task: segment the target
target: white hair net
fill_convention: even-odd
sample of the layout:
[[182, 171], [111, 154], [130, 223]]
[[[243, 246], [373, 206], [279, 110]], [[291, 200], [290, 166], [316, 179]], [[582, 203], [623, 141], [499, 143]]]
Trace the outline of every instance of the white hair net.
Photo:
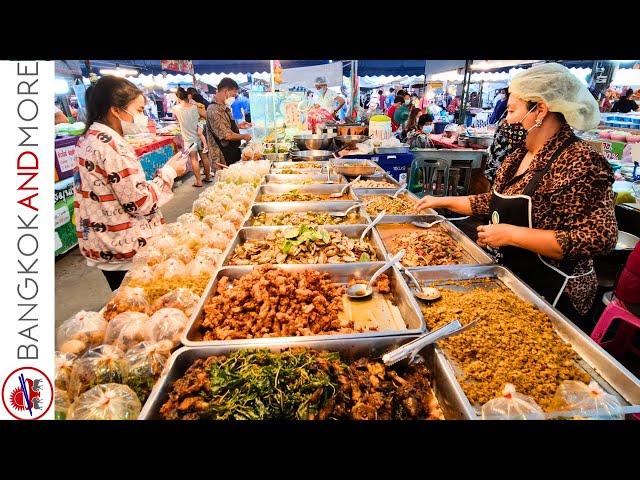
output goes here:
[[315, 80], [315, 84], [327, 84], [327, 80], [325, 76], [317, 76]]
[[509, 88], [510, 93], [525, 101], [542, 101], [547, 105], [550, 111], [562, 113], [570, 126], [579, 130], [588, 130], [596, 127], [600, 121], [600, 114], [597, 102], [589, 91], [576, 76], [572, 74], [568, 68], [556, 63], [547, 63], [532, 67], [514, 76]]

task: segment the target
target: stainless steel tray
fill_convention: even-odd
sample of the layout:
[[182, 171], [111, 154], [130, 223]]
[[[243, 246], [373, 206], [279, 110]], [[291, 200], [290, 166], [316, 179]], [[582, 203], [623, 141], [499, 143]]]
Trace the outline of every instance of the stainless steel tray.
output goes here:
[[[387, 194], [393, 195], [400, 187], [393, 189], [369, 188], [361, 189], [363, 188], [356, 188], [352, 189], [357, 199], [364, 202], [363, 197], [366, 196], [375, 196]], [[406, 197], [416, 202], [420, 199], [416, 195], [410, 192], [400, 193], [400, 197]], [[433, 209], [425, 209], [421, 215], [435, 215], [438, 213]], [[386, 215], [385, 217], [397, 218], [404, 217], [407, 215]], [[372, 220], [377, 215], [371, 215], [367, 213]]]
[[[281, 162], [272, 163], [272, 169], [278, 169], [293, 168], [297, 170], [301, 163], [310, 163], [310, 161], [287, 161]], [[318, 167], [304, 167], [307, 169], [312, 169], [316, 170], [323, 169], [326, 171], [326, 166], [328, 165], [328, 161], [313, 161], [313, 163], [318, 164]]]
[[[262, 196], [265, 194], [271, 194], [275, 195], [279, 194], [283, 194], [295, 189], [302, 193], [325, 195], [341, 191], [344, 187], [344, 185], [336, 184], [315, 184], [305, 185], [277, 184], [266, 184], [259, 187], [255, 201], [257, 203], [263, 202]], [[345, 193], [347, 198], [341, 199], [325, 199], [332, 201], [354, 201], [356, 198], [352, 190], [349, 187]]]
[[[267, 184], [299, 184], [303, 185], [314, 184], [321, 184], [327, 181], [327, 174], [302, 174], [298, 175], [292, 174], [269, 174], [264, 177]], [[337, 183], [347, 183], [346, 179], [343, 175], [330, 174], [330, 180]], [[303, 183], [306, 181], [310, 181], [312, 183]]]
[[[480, 278], [492, 278], [512, 291], [521, 299], [532, 304], [549, 317], [559, 336], [572, 347], [581, 358], [578, 364], [606, 391], [618, 397], [624, 405], [633, 404], [640, 404], [640, 380], [575, 325], [505, 267], [496, 265], [476, 266], [458, 266], [424, 267], [412, 270], [413, 275], [422, 283], [453, 280], [468, 280]], [[460, 385], [456, 383], [456, 396], [465, 398], [463, 410], [469, 418], [478, 418], [479, 413], [469, 402]], [[436, 351], [443, 361], [443, 374], [455, 377], [455, 368], [446, 358], [446, 354], [437, 346]]]
[[[385, 272], [389, 275], [393, 299], [407, 327], [407, 330], [370, 331], [361, 333], [306, 336], [277, 337], [231, 340], [223, 340], [203, 341], [200, 331], [200, 327], [204, 312], [204, 306], [210, 297], [215, 294], [218, 282], [224, 275], [234, 280], [252, 272], [253, 266], [235, 266], [231, 267], [223, 267], [216, 272], [213, 282], [209, 283], [190, 319], [188, 327], [180, 339], [185, 346], [216, 345], [232, 345], [238, 347], [253, 343], [261, 345], [268, 345], [280, 343], [292, 343], [296, 344], [314, 339], [330, 339], [337, 340], [341, 339], [372, 338], [395, 336], [403, 337], [422, 334], [426, 328], [425, 322], [416, 300], [411, 293], [406, 283], [397, 269], [391, 268]], [[289, 271], [302, 271], [310, 269], [329, 273], [332, 279], [340, 283], [346, 283], [353, 278], [367, 278], [383, 265], [382, 261], [369, 263], [311, 265], [279, 265], [278, 268]]]
[[[465, 257], [463, 261], [460, 265], [471, 264], [491, 264], [495, 263], [495, 259], [474, 242], [451, 222], [445, 221], [439, 224], [446, 228], [451, 238], [462, 247], [465, 253]], [[425, 222], [429, 223], [440, 218], [432, 215], [409, 215], [405, 216], [399, 215], [385, 216], [377, 225], [403, 223], [410, 224], [414, 221]], [[389, 259], [393, 253], [387, 248], [387, 244], [383, 240]], [[434, 268], [429, 266], [424, 267], [408, 267], [412, 270], [415, 268]], [[413, 227], [417, 230], [423, 230], [418, 227]], [[382, 239], [381, 231], [378, 232]], [[363, 205], [362, 209], [365, 210]]]
[[[266, 345], [249, 342], [240, 345], [230, 345], [187, 347], [181, 348], [172, 354], [165, 368], [165, 372], [156, 383], [138, 418], [140, 420], [161, 420], [160, 409], [167, 400], [174, 382], [183, 376], [187, 369], [198, 359], [207, 358], [211, 356], [222, 356], [241, 349], [268, 348], [272, 351], [281, 351], [294, 346], [286, 341], [282, 340]], [[365, 356], [369, 358], [378, 358], [386, 352], [391, 350], [408, 341], [411, 337], [388, 336], [339, 340], [313, 340], [307, 339], [294, 345], [298, 347], [305, 347], [321, 351], [339, 352], [344, 360], [351, 361]], [[431, 345], [421, 352], [432, 375], [431, 385], [443, 411], [445, 419], [458, 419], [466, 417], [463, 407], [464, 397], [460, 397], [455, 379], [442, 369], [442, 364]]]
[[377, 154], [395, 154], [408, 153], [411, 147], [407, 144], [403, 144], [403, 145], [395, 147], [374, 147], [374, 152]]
[[[243, 244], [249, 240], [264, 240], [269, 233], [290, 228], [285, 226], [266, 226], [262, 227], [249, 227], [241, 228], [236, 234], [231, 244], [227, 250], [222, 265], [227, 266], [231, 258], [236, 247]], [[376, 254], [378, 262], [386, 260], [386, 251], [381, 239], [374, 228], [369, 231], [365, 237], [372, 245]], [[333, 231], [337, 230], [350, 238], [359, 238], [366, 226], [366, 225], [353, 225], [332, 225], [325, 227], [328, 231]], [[304, 201], [296, 203], [304, 205]]]
[[[246, 227], [252, 227], [253, 220], [260, 212], [273, 213], [280, 213], [284, 212], [288, 213], [297, 212], [343, 212], [352, 206], [360, 203], [356, 201], [320, 201], [318, 202], [271, 202], [254, 204], [251, 208], [248, 216], [243, 226]], [[360, 207], [354, 210], [359, 214], [360, 219], [359, 224], [366, 224], [370, 223], [367, 215], [363, 208]]]
[[[383, 181], [388, 182], [394, 185], [396, 187], [387, 187], [390, 188], [400, 188], [401, 184], [393, 177], [386, 172], [383, 173], [379, 172], [372, 175], [365, 175], [361, 176], [361, 180]], [[364, 189], [361, 187], [351, 187], [357, 189]], [[379, 190], [379, 188], [371, 188], [374, 190]]]

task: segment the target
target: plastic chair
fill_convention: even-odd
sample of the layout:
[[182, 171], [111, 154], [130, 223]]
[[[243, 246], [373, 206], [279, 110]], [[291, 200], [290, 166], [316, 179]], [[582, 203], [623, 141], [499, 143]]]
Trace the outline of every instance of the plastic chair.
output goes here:
[[[640, 349], [633, 346], [633, 341], [635, 333], [640, 326], [640, 318], [627, 310], [622, 302], [614, 298], [608, 304], [598, 321], [590, 336], [594, 341], [607, 350], [614, 356], [619, 357], [628, 351], [640, 357]], [[612, 323], [616, 319], [620, 319], [621, 323], [613, 339], [605, 342], [603, 340]]]

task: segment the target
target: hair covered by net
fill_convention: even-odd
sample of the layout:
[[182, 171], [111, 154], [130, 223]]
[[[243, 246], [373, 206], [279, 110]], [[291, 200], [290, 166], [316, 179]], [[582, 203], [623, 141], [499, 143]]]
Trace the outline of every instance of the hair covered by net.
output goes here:
[[596, 127], [600, 121], [600, 114], [598, 103], [586, 87], [568, 68], [556, 63], [548, 63], [534, 66], [514, 76], [509, 88], [510, 93], [525, 101], [541, 101], [545, 103], [551, 112], [558, 112], [563, 114], [569, 125], [579, 130], [588, 130]]

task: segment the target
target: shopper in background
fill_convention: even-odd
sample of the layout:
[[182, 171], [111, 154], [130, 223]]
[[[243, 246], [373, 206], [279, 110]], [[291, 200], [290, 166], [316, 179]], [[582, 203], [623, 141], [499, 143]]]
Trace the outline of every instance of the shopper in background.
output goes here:
[[405, 126], [402, 130], [400, 137], [401, 142], [406, 142], [409, 135], [414, 133], [417, 128], [418, 118], [421, 113], [420, 108], [412, 106], [410, 113]]
[[423, 114], [418, 117], [416, 128], [412, 131], [408, 132], [407, 141], [412, 149], [417, 148], [428, 148], [432, 146], [427, 136], [433, 131], [433, 125], [434, 117], [430, 114]]
[[338, 95], [328, 88], [326, 77], [320, 76], [315, 79], [315, 87], [316, 91], [315, 96], [315, 101], [316, 105], [330, 112], [335, 117], [345, 103], [345, 99]]
[[418, 202], [418, 210], [429, 208], [446, 208], [465, 215], [487, 215], [492, 223], [478, 227], [478, 243], [496, 250], [500, 261], [571, 319], [580, 319], [589, 311], [595, 297], [597, 281], [593, 266], [593, 257], [607, 253], [615, 246], [618, 234], [613, 203], [613, 173], [605, 158], [573, 133], [572, 129], [588, 130], [597, 126], [600, 120], [598, 104], [583, 84], [565, 67], [556, 63], [547, 63], [532, 67], [512, 78], [506, 121], [510, 125], [506, 134], [515, 141], [514, 151], [506, 157], [497, 173], [492, 193], [457, 197], [425, 197]]
[[234, 120], [239, 124], [239, 128], [243, 128], [246, 121], [245, 119], [247, 115], [250, 115], [250, 104], [248, 98], [241, 92], [240, 92], [231, 106], [231, 110], [233, 115]]
[[385, 105], [387, 97], [384, 93], [382, 89], [379, 89], [378, 92], [378, 103], [384, 113], [385, 110]]
[[407, 93], [403, 91], [399, 92], [404, 92], [403, 101], [395, 110], [393, 116], [393, 122], [400, 127], [405, 127], [410, 114], [411, 102], [411, 96]]
[[639, 107], [635, 101], [630, 98], [633, 94], [633, 91], [630, 87], [626, 92], [624, 96], [614, 103], [611, 109], [611, 112], [628, 113], [632, 111], [637, 111]]
[[385, 113], [386, 113], [391, 106], [395, 101], [395, 91], [394, 87], [390, 87], [389, 89], [389, 93], [385, 99], [385, 102], [383, 106], [382, 106]]
[[238, 125], [233, 118], [230, 107], [234, 102], [239, 90], [239, 86], [233, 79], [226, 77], [220, 81], [213, 103], [209, 105], [207, 111], [206, 134], [212, 166], [216, 170], [219, 164], [230, 165], [241, 159], [241, 153], [239, 148], [242, 140], [251, 141], [251, 134], [240, 134]]
[[194, 87], [190, 87], [186, 89], [188, 94], [190, 102], [194, 103], [198, 103], [204, 105], [205, 109], [209, 106], [210, 102], [206, 100], [202, 94], [195, 88]]
[[477, 92], [472, 92], [470, 96], [469, 102], [469, 106], [472, 108], [479, 108], [480, 106], [480, 98]]
[[488, 123], [492, 125], [498, 123], [502, 119], [505, 114], [507, 108], [508, 98], [508, 93], [504, 95], [495, 103], [493, 111], [491, 115], [489, 116]]
[[158, 113], [158, 111], [156, 103], [152, 96], [153, 95], [149, 95], [146, 102], [145, 109], [145, 114], [151, 118], [152, 120], [157, 121], [159, 120]]
[[391, 121], [392, 132], [398, 131], [399, 125], [395, 123], [394, 116], [397, 109], [402, 105], [404, 101], [404, 97], [398, 94], [394, 99], [393, 104], [387, 109], [386, 115], [390, 117]]
[[145, 101], [143, 93], [131, 82], [123, 78], [104, 75], [86, 95], [87, 113], [87, 126], [83, 136], [79, 139], [76, 147], [74, 175], [74, 187], [75, 201], [74, 212], [80, 251], [90, 266], [99, 268], [105, 276], [112, 291], [119, 287], [137, 251], [146, 244], [150, 237], [160, 232], [164, 220], [159, 208], [171, 199], [174, 179], [185, 172], [185, 159], [178, 153], [157, 171], [153, 180], [148, 181], [132, 146], [125, 140], [124, 135], [136, 133], [147, 126], [148, 118], [144, 115]]
[[[189, 102], [189, 98], [186, 90], [179, 86], [176, 92], [178, 102], [173, 109], [173, 114], [179, 124], [184, 147], [186, 147], [196, 142], [197, 149], [189, 153], [190, 159], [195, 179], [193, 186], [198, 188], [203, 187], [202, 182], [211, 183], [211, 168], [208, 157], [203, 151], [205, 147], [198, 134], [198, 127], [199, 117], [198, 108]], [[202, 160], [205, 178], [202, 181], [200, 170], [200, 166], [198, 158], [198, 153]]]

